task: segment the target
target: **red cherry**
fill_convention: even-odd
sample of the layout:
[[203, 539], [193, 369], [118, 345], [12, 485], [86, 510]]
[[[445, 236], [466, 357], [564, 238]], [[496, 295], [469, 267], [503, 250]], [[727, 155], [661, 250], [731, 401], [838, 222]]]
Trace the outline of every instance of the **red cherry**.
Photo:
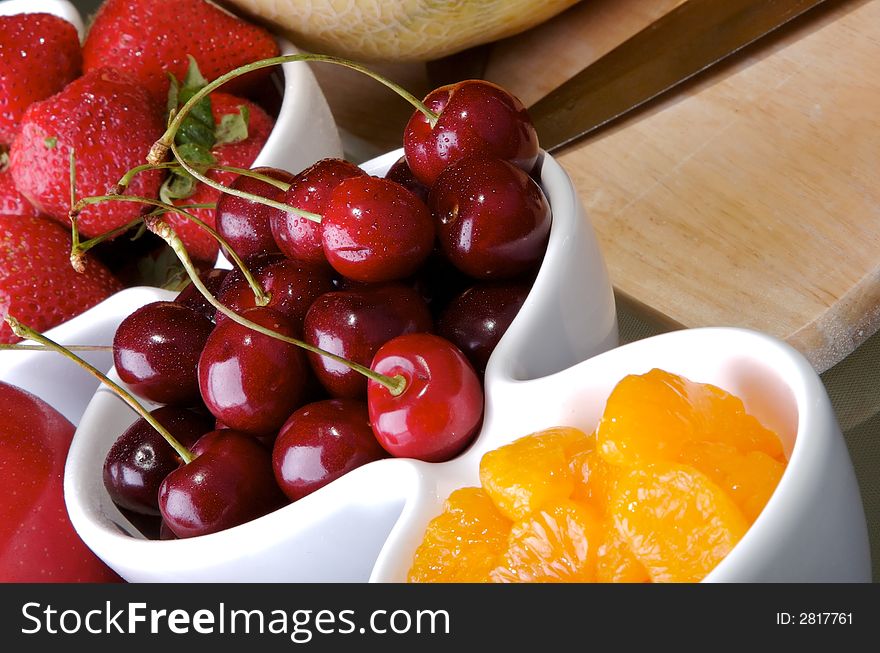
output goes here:
[[[193, 283], [189, 283], [175, 298], [174, 302], [187, 306], [203, 314], [210, 320], [214, 320], [215, 309], [200, 292]], [[216, 296], [223, 282], [229, 271], [225, 269], [213, 269], [200, 275], [200, 279], [212, 295]]]
[[120, 578], [88, 549], [72, 526], [65, 505], [63, 493], [64, 468], [75, 427], [52, 407], [37, 397], [14, 386], [0, 382], [0, 489], [4, 497], [0, 504], [0, 582], [118, 582]]
[[[212, 414], [230, 428], [256, 436], [267, 435], [277, 430], [291, 413], [302, 403], [308, 383], [309, 369], [303, 352], [296, 346], [259, 333], [229, 319], [214, 328], [203, 349], [198, 364], [198, 380], [204, 402]], [[293, 336], [293, 327], [283, 315], [271, 309], [259, 307], [242, 311], [241, 316], [282, 335]]]
[[428, 200], [429, 188], [417, 179], [407, 163], [405, 156], [402, 156], [394, 163], [385, 175], [386, 178], [400, 184], [412, 192], [421, 200], [426, 203]]
[[437, 224], [439, 242], [443, 252], [454, 265], [467, 274], [477, 279], [508, 279], [528, 272], [542, 260], [549, 237], [551, 222], [550, 207], [542, 191], [525, 172], [504, 160], [482, 156], [473, 156], [459, 161], [445, 170], [430, 191], [430, 207]]
[[[216, 228], [236, 253], [242, 258], [263, 254], [280, 253], [272, 233], [269, 223], [273, 215], [282, 214], [284, 211], [223, 192], [216, 203]], [[230, 188], [284, 203], [284, 191], [266, 182], [240, 174], [231, 184]], [[289, 184], [293, 183], [294, 175], [278, 168], [260, 167], [252, 171]]]
[[442, 313], [438, 322], [438, 334], [448, 339], [463, 351], [480, 375], [484, 373], [489, 359], [496, 346], [518, 313], [531, 288], [531, 283], [525, 282], [511, 283], [482, 283], [471, 287], [451, 302]]
[[415, 458], [430, 462], [446, 461], [464, 449], [476, 435], [482, 422], [483, 408], [483, 392], [477, 374], [462, 352], [447, 340], [434, 335], [421, 333], [399, 336], [386, 343], [377, 353], [371, 366], [372, 371], [391, 377], [399, 375], [405, 379], [406, 387], [400, 395], [394, 396], [388, 388], [372, 379], [368, 384], [368, 402], [371, 425], [378, 441], [393, 456]]
[[119, 376], [137, 395], [156, 402], [181, 405], [196, 405], [199, 400], [199, 389], [196, 371], [200, 353], [214, 326], [205, 315], [182, 304], [171, 302], [154, 302], [137, 309], [120, 323], [113, 340], [113, 358]]
[[262, 445], [246, 434], [227, 429], [206, 434], [194, 446], [192, 450], [196, 457], [193, 461], [172, 471], [161, 484], [159, 492], [159, 503], [164, 524], [178, 537], [183, 538], [213, 533], [245, 523], [275, 510], [286, 502], [273, 477], [271, 455]]
[[[259, 269], [254, 275], [257, 282], [270, 297], [267, 307], [276, 310], [289, 319], [296, 335], [300, 334], [306, 313], [313, 302], [322, 295], [334, 289], [329, 268], [282, 258]], [[238, 313], [255, 305], [255, 295], [243, 276], [239, 275], [224, 285], [218, 296], [218, 300], [224, 305]], [[229, 318], [219, 311], [215, 319], [218, 325], [226, 322]]]
[[[314, 346], [365, 366], [369, 366], [379, 348], [390, 339], [401, 334], [430, 331], [433, 325], [430, 313], [416, 290], [400, 284], [389, 284], [384, 286], [353, 288], [349, 290], [324, 294], [313, 303], [306, 316], [304, 327], [304, 340]], [[347, 366], [324, 356], [308, 353], [308, 359], [318, 380], [332, 396], [344, 398], [366, 398], [367, 378]]]
[[290, 500], [298, 500], [348, 472], [364, 464], [388, 456], [375, 437], [370, 427], [368, 411], [365, 403], [360, 401], [335, 399], [308, 404], [296, 411], [282, 427], [273, 449], [273, 467], [277, 483]]
[[322, 225], [323, 248], [328, 261], [339, 273], [355, 281], [376, 283], [401, 279], [415, 272], [431, 252], [434, 241], [434, 224], [423, 202], [402, 186], [389, 180], [366, 176], [347, 179], [336, 187], [325, 209]]
[[[145, 515], [159, 515], [158, 496], [159, 486], [166, 476], [180, 465], [181, 461], [176, 452], [144, 418], [140, 418], [114, 442], [105, 459], [103, 470], [104, 485], [115, 504], [121, 508]], [[190, 447], [203, 435], [212, 429], [213, 419], [186, 409], [172, 406], [163, 406], [149, 413], [185, 447]]]
[[486, 81], [468, 80], [433, 90], [424, 100], [425, 105], [440, 116], [433, 128], [422, 111], [415, 111], [407, 124], [404, 134], [404, 149], [407, 162], [416, 178], [430, 188], [446, 167], [467, 156], [478, 154], [493, 156], [506, 160], [526, 171], [533, 169], [539, 153], [537, 134], [525, 108], [519, 100], [505, 90]]
[[[352, 163], [341, 159], [328, 158], [317, 162], [297, 175], [291, 183], [291, 187], [283, 196], [282, 201], [286, 204], [323, 216], [328, 201], [332, 192], [342, 180], [367, 175], [364, 171]], [[320, 223], [308, 219], [291, 213], [279, 212], [270, 218], [271, 231], [280, 250], [289, 258], [314, 263], [326, 263], [321, 237], [322, 228]]]

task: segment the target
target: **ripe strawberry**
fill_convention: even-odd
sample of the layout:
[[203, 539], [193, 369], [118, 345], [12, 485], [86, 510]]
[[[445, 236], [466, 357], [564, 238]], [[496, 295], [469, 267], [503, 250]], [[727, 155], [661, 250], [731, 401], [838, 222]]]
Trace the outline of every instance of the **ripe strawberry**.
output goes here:
[[10, 171], [2, 166], [2, 161], [0, 161], [0, 214], [23, 216], [37, 216], [38, 212], [23, 195], [21, 195], [15, 187], [13, 181]]
[[[130, 168], [142, 164], [152, 145], [164, 132], [163, 108], [144, 89], [125, 74], [112, 68], [104, 68], [91, 71], [69, 85], [59, 94], [30, 106], [22, 119], [20, 134], [12, 145], [10, 156], [11, 170], [16, 187], [39, 211], [69, 226], [68, 212], [70, 208], [70, 151], [74, 151], [76, 162], [77, 197], [107, 194]], [[92, 237], [133, 220], [140, 214], [142, 205], [126, 202], [106, 202], [85, 208], [79, 220], [79, 229], [85, 237]], [[156, 198], [163, 173], [152, 171], [137, 176], [129, 187], [128, 194]]]
[[[211, 149], [211, 154], [219, 165], [243, 168], [250, 168], [266, 141], [274, 124], [272, 118], [258, 106], [251, 102], [225, 93], [216, 92], [211, 95], [211, 109], [215, 123], [219, 125], [224, 116], [238, 115], [242, 106], [246, 107], [248, 116], [247, 136], [245, 140], [218, 145]], [[216, 241], [193, 222], [180, 215], [170, 215], [168, 221], [182, 239], [191, 257], [195, 260], [211, 263], [215, 261], [219, 249]], [[206, 203], [216, 204], [221, 192], [201, 183], [197, 183], [193, 194], [189, 197], [173, 200], [175, 205]], [[230, 172], [212, 170], [207, 175], [225, 186], [230, 186], [238, 175]], [[215, 225], [215, 209], [196, 209], [190, 211], [213, 228]]]
[[[101, 263], [87, 258], [85, 273], [75, 273], [69, 262], [70, 246], [70, 235], [64, 228], [47, 218], [0, 215], [0, 317], [8, 311], [25, 323], [41, 331], [57, 325], [93, 306], [122, 288], [118, 282]], [[10, 343], [18, 340], [4, 322], [0, 328], [0, 343]]]
[[[266, 30], [243, 21], [206, 0], [176, 0], [173, 4], [163, 0], [106, 0], [96, 16], [83, 46], [84, 68], [87, 72], [108, 62], [132, 74], [146, 86], [157, 100], [164, 101], [169, 89], [168, 72], [182, 80], [188, 66], [188, 54], [196, 57], [204, 75], [210, 81], [235, 68], [260, 59], [277, 56], [279, 52], [277, 44]], [[263, 70], [231, 82], [223, 90], [234, 93], [245, 93], [265, 79], [270, 70]]]
[[76, 30], [71, 23], [53, 15], [42, 13], [30, 13], [0, 16], [0, 119], [0, 144], [10, 144], [17, 133], [20, 120], [27, 107], [34, 102], [42, 100], [56, 93], [80, 74], [82, 63], [82, 54]]

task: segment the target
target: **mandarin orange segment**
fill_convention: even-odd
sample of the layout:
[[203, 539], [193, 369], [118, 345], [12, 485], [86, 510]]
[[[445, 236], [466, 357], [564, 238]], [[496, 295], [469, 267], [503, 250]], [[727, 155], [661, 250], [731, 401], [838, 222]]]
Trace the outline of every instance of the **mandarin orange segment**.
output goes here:
[[597, 570], [596, 581], [602, 583], [641, 583], [652, 582], [648, 572], [635, 556], [629, 546], [624, 540], [611, 521], [607, 520], [603, 524], [602, 541], [597, 551]]
[[578, 501], [587, 503], [603, 514], [606, 510], [606, 505], [614, 484], [614, 480], [620, 472], [618, 467], [610, 464], [601, 456], [596, 448], [594, 435], [587, 441], [590, 445], [574, 453], [568, 462], [574, 482], [574, 487], [571, 498]]
[[510, 533], [506, 552], [502, 556], [501, 563], [489, 574], [493, 582], [594, 582], [596, 577], [596, 563], [598, 546], [601, 540], [601, 520], [597, 513], [589, 507], [569, 500], [563, 500], [547, 504], [533, 515], [515, 523]]
[[696, 442], [687, 444], [682, 450], [679, 460], [694, 467], [706, 475], [729, 495], [738, 506], [749, 523], [753, 523], [763, 509], [776, 487], [785, 469], [785, 465], [761, 451], [752, 451], [744, 455], [728, 444], [713, 442]]
[[485, 454], [480, 462], [480, 479], [483, 487], [499, 510], [510, 519], [517, 521], [526, 517], [548, 502], [569, 498], [574, 488], [574, 483], [568, 462], [568, 451], [574, 450], [588, 437], [582, 431], [572, 428], [554, 428], [520, 439]]
[[423, 542], [416, 551], [413, 564], [408, 575], [408, 582], [488, 582], [489, 572], [497, 565], [501, 555], [506, 549], [512, 523], [499, 512], [483, 489], [470, 487], [454, 491], [447, 500], [444, 511], [429, 523]]
[[688, 465], [658, 462], [636, 465], [618, 479], [609, 506], [609, 514], [616, 528], [654, 582], [695, 582], [700, 580], [726, 556], [747, 530], [748, 525], [743, 515], [731, 498], [704, 474]]
[[611, 464], [632, 464], [640, 461], [677, 460], [684, 444], [695, 441], [709, 441], [729, 444], [744, 454], [755, 449], [775, 458], [782, 456], [781, 443], [775, 433], [765, 428], [752, 416], [747, 413], [740, 399], [715, 386], [693, 382], [683, 377], [655, 369], [643, 375], [631, 375], [624, 378], [611, 393], [597, 431], [598, 448], [602, 456]]

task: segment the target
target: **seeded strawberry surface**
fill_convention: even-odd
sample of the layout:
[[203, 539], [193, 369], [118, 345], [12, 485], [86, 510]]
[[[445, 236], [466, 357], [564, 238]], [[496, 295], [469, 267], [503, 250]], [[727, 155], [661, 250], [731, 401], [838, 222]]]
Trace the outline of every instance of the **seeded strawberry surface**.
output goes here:
[[[134, 75], [161, 102], [166, 98], [169, 87], [168, 72], [182, 80], [188, 66], [188, 55], [195, 56], [203, 74], [210, 81], [231, 70], [244, 64], [278, 55], [278, 46], [270, 34], [264, 29], [247, 23], [204, 0], [176, 0], [172, 3], [165, 0], [107, 0], [98, 12], [83, 46], [84, 70], [88, 71], [113, 61], [113, 65]], [[262, 83], [270, 72], [265, 70], [235, 80], [223, 89], [235, 93], [241, 93]]]
[[10, 171], [2, 168], [2, 163], [0, 163], [0, 214], [23, 216], [37, 216], [38, 212], [22, 194], [18, 192], [14, 184]]
[[[75, 151], [77, 198], [107, 194], [129, 169], [143, 163], [152, 145], [164, 132], [163, 110], [142, 87], [125, 74], [111, 68], [103, 68], [90, 72], [67, 86], [61, 93], [29, 107], [22, 120], [21, 131], [10, 151], [11, 170], [16, 186], [40, 211], [64, 224], [69, 226], [70, 194], [70, 151]], [[127, 202], [106, 202], [85, 208], [79, 219], [80, 232], [86, 237], [92, 237], [131, 221], [141, 213], [141, 205]], [[152, 171], [136, 176], [127, 194], [155, 198], [162, 178], [161, 172]]]
[[[0, 215], [0, 316], [10, 313], [24, 323], [40, 331], [53, 327], [81, 313], [121, 289], [121, 285], [101, 263], [87, 258], [85, 274], [77, 274], [69, 263], [70, 237], [68, 231], [48, 218]], [[18, 340], [4, 322], [0, 330], [0, 343], [10, 343]]]
[[30, 104], [44, 99], [56, 93], [79, 75], [82, 67], [82, 54], [77, 33], [72, 24], [58, 17], [43, 13], [0, 16], [0, 111], [0, 144], [10, 144], [17, 133], [22, 115]]

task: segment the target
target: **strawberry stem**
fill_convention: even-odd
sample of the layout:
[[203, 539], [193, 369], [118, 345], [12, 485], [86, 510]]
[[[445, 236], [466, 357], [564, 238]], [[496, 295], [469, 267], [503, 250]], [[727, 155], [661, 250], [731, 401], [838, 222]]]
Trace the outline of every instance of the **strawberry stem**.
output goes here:
[[205, 86], [193, 95], [169, 120], [168, 127], [162, 137], [153, 145], [147, 159], [148, 163], [157, 164], [165, 160], [168, 152], [173, 146], [176, 134], [181, 124], [191, 109], [208, 95], [227, 82], [240, 76], [256, 70], [290, 62], [306, 61], [329, 63], [346, 67], [366, 75], [381, 83], [396, 93], [425, 115], [432, 128], [440, 117], [410, 93], [394, 82], [360, 64], [341, 58], [325, 55], [302, 53], [293, 55], [286, 55], [262, 60], [239, 67], [219, 77]]
[[378, 373], [364, 366], [309, 344], [301, 340], [280, 334], [250, 320], [231, 310], [216, 299], [202, 282], [187, 252], [183, 243], [168, 223], [158, 218], [153, 218], [147, 221], [147, 228], [160, 237], [173, 249], [196, 287], [209, 303], [226, 316], [240, 325], [262, 334], [293, 345], [340, 363], [376, 382], [386, 387], [393, 396], [399, 396], [406, 388], [406, 380], [401, 374], [391, 377]]
[[70, 216], [72, 221], [85, 206], [106, 201], [135, 202], [157, 207], [162, 210], [140, 219], [148, 222], [154, 214], [167, 212], [176, 213], [194, 222], [201, 228], [212, 236], [218, 242], [241, 272], [254, 293], [256, 306], [266, 306], [272, 297], [264, 291], [240, 257], [222, 236], [214, 229], [194, 215], [183, 208], [150, 198], [126, 195], [106, 195], [104, 196], [93, 196], [81, 199], [71, 211]]
[[91, 374], [108, 387], [122, 399], [137, 413], [151, 425], [175, 450], [185, 463], [191, 462], [194, 458], [193, 454], [162, 426], [130, 393], [87, 362], [73, 353], [70, 348], [61, 345], [23, 324], [11, 315], [7, 315], [5, 320], [15, 334], [20, 337], [40, 343], [49, 349], [58, 352]]

